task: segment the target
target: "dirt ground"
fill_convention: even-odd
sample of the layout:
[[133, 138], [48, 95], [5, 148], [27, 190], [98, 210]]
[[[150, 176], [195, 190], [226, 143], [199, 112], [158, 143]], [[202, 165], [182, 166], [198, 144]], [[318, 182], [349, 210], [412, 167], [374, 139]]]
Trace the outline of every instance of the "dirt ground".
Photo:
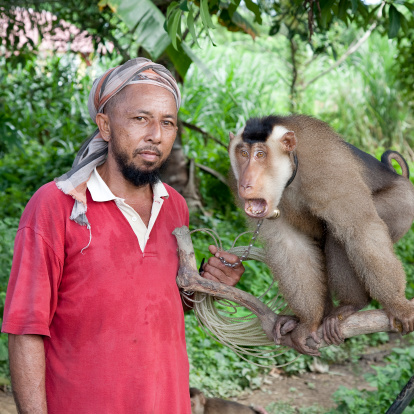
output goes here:
[[301, 375], [288, 376], [280, 374], [276, 369], [263, 379], [263, 384], [259, 390], [250, 391], [246, 391], [236, 399], [240, 403], [248, 405], [254, 404], [266, 407], [272, 403], [276, 403], [284, 402], [294, 408], [310, 407], [316, 405], [319, 407], [328, 409], [335, 406], [330, 396], [342, 385], [351, 388], [374, 390], [365, 380], [363, 375], [371, 370], [369, 363], [363, 362], [355, 366], [347, 365], [331, 365], [328, 372], [324, 373], [317, 373], [307, 372]]
[[288, 376], [274, 368], [264, 379], [259, 390], [247, 390], [234, 400], [246, 405], [258, 405], [267, 407], [273, 403], [285, 403], [293, 408], [297, 408], [317, 406], [323, 409], [328, 409], [335, 406], [331, 396], [341, 385], [350, 388], [375, 390], [364, 378], [365, 374], [375, 372], [371, 365], [383, 365], [385, 357], [395, 345], [391, 342], [378, 348], [371, 348], [361, 355], [357, 363], [325, 366], [319, 364], [316, 358], [314, 366], [315, 372], [307, 372], [300, 375]]
[[[327, 372], [323, 372], [328, 367], [315, 363], [315, 372], [307, 372], [301, 375], [287, 376], [281, 371], [274, 369], [264, 377], [260, 389], [245, 391], [234, 400], [246, 405], [254, 404], [266, 407], [275, 402], [279, 403], [283, 402], [294, 408], [308, 407], [316, 405], [319, 407], [328, 409], [334, 406], [331, 396], [341, 385], [351, 388], [374, 390], [364, 379], [364, 373], [373, 372], [371, 365], [383, 364], [383, 359], [395, 345], [391, 342], [379, 348], [372, 348], [362, 355], [356, 364], [330, 365]], [[0, 414], [17, 414], [12, 395], [8, 389], [0, 389]]]

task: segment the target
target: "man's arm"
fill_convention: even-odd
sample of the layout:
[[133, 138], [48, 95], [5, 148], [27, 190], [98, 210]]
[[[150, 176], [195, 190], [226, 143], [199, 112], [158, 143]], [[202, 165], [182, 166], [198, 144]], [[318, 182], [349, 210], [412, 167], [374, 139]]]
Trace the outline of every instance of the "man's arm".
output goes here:
[[9, 354], [11, 378], [13, 393], [19, 414], [47, 414], [47, 408], [45, 384], [45, 355], [43, 339], [41, 335], [18, 335], [8, 334], [9, 348]]

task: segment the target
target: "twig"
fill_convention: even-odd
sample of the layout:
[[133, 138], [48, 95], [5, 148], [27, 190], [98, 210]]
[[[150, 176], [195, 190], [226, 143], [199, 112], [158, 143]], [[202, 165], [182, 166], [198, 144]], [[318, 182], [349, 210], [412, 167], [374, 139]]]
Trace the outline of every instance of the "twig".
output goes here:
[[197, 132], [203, 135], [204, 138], [207, 138], [212, 140], [219, 144], [225, 148], [227, 148], [227, 146], [218, 139], [214, 137], [207, 132], [203, 130], [199, 127], [197, 126], [184, 121], [182, 121], [183, 126], [184, 126], [189, 129]]
[[229, 185], [227, 180], [226, 177], [221, 174], [213, 169], [202, 164], [196, 163], [195, 162], [195, 166], [196, 166], [202, 170], [210, 174], [216, 178], [220, 181], [227, 186]]
[[[339, 66], [352, 54], [356, 52], [359, 48], [369, 37], [373, 31], [378, 25], [378, 22], [374, 22], [370, 27], [364, 34], [357, 42], [353, 42], [345, 53], [341, 57], [336, 63], [312, 79], [306, 84], [301, 88], [300, 87], [299, 92], [303, 91], [313, 83], [317, 80], [333, 70]], [[385, 0], [381, 5], [378, 12], [379, 17], [385, 4]]]

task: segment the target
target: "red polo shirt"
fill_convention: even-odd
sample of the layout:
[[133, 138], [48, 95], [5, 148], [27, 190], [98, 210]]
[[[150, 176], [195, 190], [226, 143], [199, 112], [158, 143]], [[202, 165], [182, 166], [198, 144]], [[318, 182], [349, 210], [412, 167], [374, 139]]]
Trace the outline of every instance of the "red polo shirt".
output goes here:
[[177, 244], [172, 232], [177, 227], [188, 224], [188, 211], [184, 199], [170, 187], [166, 186], [170, 196], [164, 202], [143, 253], [140, 249], [136, 235], [114, 201], [94, 202], [87, 192], [88, 212], [92, 237], [90, 246], [81, 253], [89, 241], [89, 229], [69, 220], [74, 200], [58, 190], [54, 183], [49, 183], [38, 190], [28, 204], [23, 214], [16, 237], [13, 264], [6, 299], [2, 332], [16, 334], [36, 334], [44, 336], [46, 359], [46, 383], [48, 410], [50, 414], [138, 413], [143, 414], [190, 414], [189, 387], [189, 369], [185, 343], [183, 310], [175, 279], [178, 269]]

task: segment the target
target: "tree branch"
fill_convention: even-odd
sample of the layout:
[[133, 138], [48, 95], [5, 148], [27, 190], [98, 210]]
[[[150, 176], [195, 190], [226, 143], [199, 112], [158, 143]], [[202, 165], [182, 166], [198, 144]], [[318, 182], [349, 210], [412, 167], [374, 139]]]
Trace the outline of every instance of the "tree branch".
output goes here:
[[[260, 321], [264, 332], [269, 339], [273, 342], [273, 328], [279, 316], [268, 307], [268, 306], [252, 295], [239, 289], [232, 287], [200, 277], [197, 270], [194, 251], [189, 230], [186, 226], [180, 228], [176, 228], [173, 232], [177, 240], [180, 265], [179, 271], [177, 277], [177, 282], [178, 286], [186, 291], [194, 292], [195, 291], [205, 293], [240, 304], [248, 309], [256, 315]], [[340, 328], [342, 333], [345, 338], [349, 338], [354, 336], [379, 332], [390, 332], [401, 331], [402, 328], [400, 324], [395, 327], [390, 326], [389, 318], [383, 310], [371, 310], [358, 312], [352, 315], [340, 323]], [[328, 346], [323, 339], [322, 326], [320, 326], [317, 332], [318, 337], [321, 339], [321, 343], [316, 344], [311, 337], [307, 339], [308, 346], [319, 348]], [[289, 332], [281, 337], [281, 345], [292, 347], [292, 343]]]
[[[341, 58], [336, 61], [336, 63], [312, 79], [301, 88], [300, 87], [299, 92], [303, 91], [313, 83], [320, 78], [324, 76], [342, 64], [349, 56], [357, 51], [361, 46], [369, 37], [373, 31], [378, 25], [378, 21], [375, 21], [370, 27], [364, 34], [357, 42], [353, 42], [345, 53], [341, 57]], [[383, 8], [385, 4], [385, 1], [383, 1], [380, 7], [377, 15], [380, 16]]]
[[229, 186], [229, 184], [225, 176], [224, 176], [218, 172], [211, 168], [204, 165], [203, 164], [195, 163], [195, 167], [196, 166], [202, 170], [210, 174], [216, 178], [220, 181], [227, 186]]
[[184, 121], [181, 121], [183, 125], [184, 126], [189, 129], [197, 132], [201, 134], [205, 138], [210, 139], [214, 141], [220, 145], [227, 149], [227, 146], [218, 139], [214, 137], [207, 132], [203, 130], [199, 127], [197, 126]]

